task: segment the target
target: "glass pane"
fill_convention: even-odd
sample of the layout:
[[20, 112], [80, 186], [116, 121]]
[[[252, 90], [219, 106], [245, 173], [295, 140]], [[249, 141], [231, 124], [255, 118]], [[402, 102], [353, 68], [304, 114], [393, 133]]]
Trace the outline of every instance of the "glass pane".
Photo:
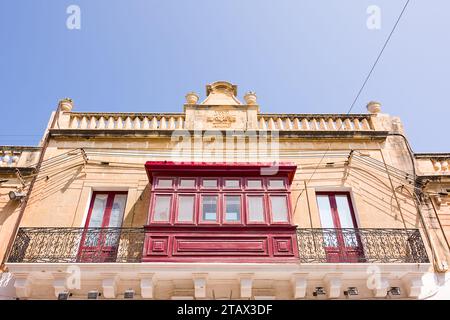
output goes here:
[[120, 227], [122, 224], [123, 216], [125, 208], [127, 196], [126, 194], [116, 194], [113, 201], [110, 218], [109, 225], [109, 227]]
[[248, 218], [250, 222], [263, 222], [265, 221], [264, 214], [264, 205], [263, 196], [250, 196], [252, 197], [248, 197]]
[[[348, 199], [346, 195], [337, 195], [335, 196], [337, 208], [341, 228], [355, 228], [353, 221], [351, 212]], [[347, 247], [354, 247], [358, 246], [356, 234], [351, 230], [343, 233], [344, 242]]]
[[205, 221], [216, 221], [217, 219], [217, 196], [203, 196], [202, 199], [202, 219]]
[[229, 179], [225, 180], [225, 188], [240, 188], [240, 181], [238, 179], [234, 179], [228, 180]]
[[195, 188], [195, 179], [181, 179], [180, 182], [180, 186], [178, 187], [183, 188]]
[[194, 214], [194, 195], [180, 195], [178, 198], [178, 216], [177, 220], [180, 222], [193, 222]]
[[332, 216], [331, 208], [329, 198], [327, 195], [317, 195], [317, 200], [322, 228], [335, 228]]
[[171, 196], [161, 195], [156, 195], [155, 198], [155, 204], [154, 211], [153, 220], [156, 221], [168, 222], [169, 220], [170, 212]]
[[203, 187], [206, 188], [217, 188], [217, 179], [204, 179], [203, 182]]
[[269, 189], [283, 189], [285, 187], [284, 184], [284, 180], [282, 179], [269, 179]]
[[88, 227], [91, 228], [101, 227], [103, 222], [104, 212], [105, 212], [108, 195], [106, 194], [96, 194], [95, 197], [93, 206], [89, 222]]
[[248, 180], [247, 183], [248, 188], [251, 189], [262, 189], [262, 181], [260, 180]]
[[158, 179], [157, 187], [160, 188], [172, 188], [173, 183], [171, 182], [174, 180], [170, 179]]
[[[335, 228], [334, 223], [332, 217], [331, 207], [328, 195], [317, 195], [317, 200], [322, 228]], [[335, 231], [328, 232], [330, 231], [325, 231], [323, 234], [324, 239], [323, 240], [325, 247], [337, 247], [337, 239]]]
[[239, 196], [225, 196], [226, 207], [225, 216], [225, 220], [228, 221], [240, 221], [241, 213], [241, 197]]
[[288, 220], [288, 215], [287, 200], [286, 196], [270, 196], [272, 213], [272, 218], [273, 222], [287, 222]]
[[351, 211], [349, 205], [348, 199], [346, 195], [337, 195], [335, 196], [337, 208], [341, 227], [344, 228], [353, 228], [355, 227], [353, 221]]
[[[91, 214], [88, 225], [88, 228], [98, 228], [102, 227], [103, 223], [104, 215], [106, 207], [108, 195], [106, 194], [96, 194], [93, 205]], [[97, 246], [99, 238], [98, 239], [99, 233], [98, 229], [93, 231], [87, 232], [84, 235], [84, 246]]]

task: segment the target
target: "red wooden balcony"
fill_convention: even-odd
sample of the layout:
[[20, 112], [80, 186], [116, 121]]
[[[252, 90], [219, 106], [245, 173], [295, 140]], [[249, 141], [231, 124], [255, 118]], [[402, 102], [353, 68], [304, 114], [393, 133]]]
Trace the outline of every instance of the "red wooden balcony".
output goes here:
[[146, 233], [143, 257], [143, 261], [192, 262], [219, 261], [248, 262], [277, 262], [296, 261], [298, 257], [295, 226], [291, 222], [292, 211], [290, 200], [290, 186], [297, 166], [289, 163], [272, 164], [250, 163], [201, 163], [147, 162], [146, 167], [150, 183], [152, 184], [148, 223], [145, 227]]
[[147, 226], [142, 261], [147, 262], [165, 261], [176, 262], [264, 262], [268, 263], [275, 262], [298, 262], [298, 252], [295, 226], [276, 226], [272, 227], [262, 226], [229, 227], [215, 226], [202, 227], [182, 226]]

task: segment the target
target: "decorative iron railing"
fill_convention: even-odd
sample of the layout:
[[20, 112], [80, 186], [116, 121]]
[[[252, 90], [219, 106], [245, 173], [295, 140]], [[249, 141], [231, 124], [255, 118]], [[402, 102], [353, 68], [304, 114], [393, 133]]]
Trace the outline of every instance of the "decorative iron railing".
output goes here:
[[319, 228], [313, 229], [303, 229], [301, 228], [297, 230], [299, 254], [301, 263], [427, 263], [429, 262], [425, 247], [418, 229], [323, 229]]
[[142, 257], [144, 238], [144, 228], [138, 228], [53, 228], [20, 228], [12, 248], [8, 261], [12, 262], [35, 263], [86, 263], [119, 262], [140, 262]]
[[[144, 228], [50, 228], [20, 228], [9, 256], [8, 262], [31, 263], [122, 263], [141, 262], [143, 250], [145, 233]], [[428, 257], [419, 230], [414, 229], [297, 229], [299, 255], [301, 263], [429, 263]]]

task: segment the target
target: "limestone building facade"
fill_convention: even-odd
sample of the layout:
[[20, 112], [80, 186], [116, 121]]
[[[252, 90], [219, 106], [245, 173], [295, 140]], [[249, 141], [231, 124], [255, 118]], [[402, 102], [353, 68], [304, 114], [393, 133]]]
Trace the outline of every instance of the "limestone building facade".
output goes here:
[[[413, 154], [399, 118], [383, 113], [379, 103], [370, 101], [365, 114], [262, 114], [255, 92], [249, 92], [239, 99], [236, 85], [221, 80], [206, 86], [206, 97], [202, 102], [195, 92], [188, 93], [181, 113], [135, 113], [77, 112], [71, 99], [62, 100], [52, 115], [40, 146], [32, 150], [26, 170], [0, 169], [0, 174], [10, 174], [1, 180], [2, 270], [10, 276], [5, 296], [22, 299], [55, 299], [69, 293], [69, 299], [122, 299], [131, 296], [135, 299], [437, 299], [449, 297], [448, 274], [450, 223], [450, 175], [448, 154]], [[9, 191], [23, 192], [17, 199], [5, 198]]]

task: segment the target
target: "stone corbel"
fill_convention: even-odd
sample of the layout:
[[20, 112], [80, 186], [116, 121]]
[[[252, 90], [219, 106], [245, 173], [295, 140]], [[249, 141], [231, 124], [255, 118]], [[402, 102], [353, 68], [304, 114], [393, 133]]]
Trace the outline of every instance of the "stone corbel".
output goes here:
[[110, 273], [106, 274], [102, 274], [103, 279], [102, 282], [103, 296], [108, 299], [112, 299], [116, 298], [117, 290], [118, 275], [114, 273], [108, 274]]
[[195, 298], [206, 298], [207, 291], [206, 290], [207, 281], [208, 275], [207, 273], [195, 273], [191, 276], [193, 276], [194, 288], [194, 294]]
[[307, 274], [305, 273], [297, 273], [292, 275], [291, 280], [293, 295], [294, 299], [301, 299], [306, 297], [307, 281]]
[[342, 273], [334, 273], [330, 274], [327, 274], [324, 278], [326, 293], [327, 291], [328, 298], [339, 298], [341, 294], [342, 284]]
[[389, 274], [381, 274], [377, 275], [377, 274], [370, 275], [375, 278], [371, 281], [369, 278], [367, 283], [373, 283], [371, 288], [373, 292], [374, 297], [377, 298], [384, 298], [387, 296], [387, 292], [390, 287], [390, 283], [388, 279]]
[[240, 288], [240, 297], [243, 298], [251, 298], [252, 296], [253, 276], [253, 274], [239, 274]]
[[67, 273], [57, 272], [58, 273], [53, 273], [53, 286], [55, 294], [55, 297], [58, 298], [59, 294], [62, 293], [66, 292], [68, 288], [67, 287], [67, 279], [68, 275]]
[[14, 283], [14, 287], [16, 291], [16, 294], [17, 298], [29, 298], [31, 294], [32, 277], [27, 273], [14, 273], [15, 282]]
[[142, 298], [149, 299], [153, 299], [154, 297], [154, 289], [156, 281], [156, 276], [152, 273], [141, 273], [140, 275], [139, 273], [140, 282], [141, 294]]
[[423, 275], [422, 273], [409, 273], [403, 277], [401, 279], [405, 287], [408, 297], [413, 298], [417, 298], [420, 296], [424, 284], [422, 279]]

